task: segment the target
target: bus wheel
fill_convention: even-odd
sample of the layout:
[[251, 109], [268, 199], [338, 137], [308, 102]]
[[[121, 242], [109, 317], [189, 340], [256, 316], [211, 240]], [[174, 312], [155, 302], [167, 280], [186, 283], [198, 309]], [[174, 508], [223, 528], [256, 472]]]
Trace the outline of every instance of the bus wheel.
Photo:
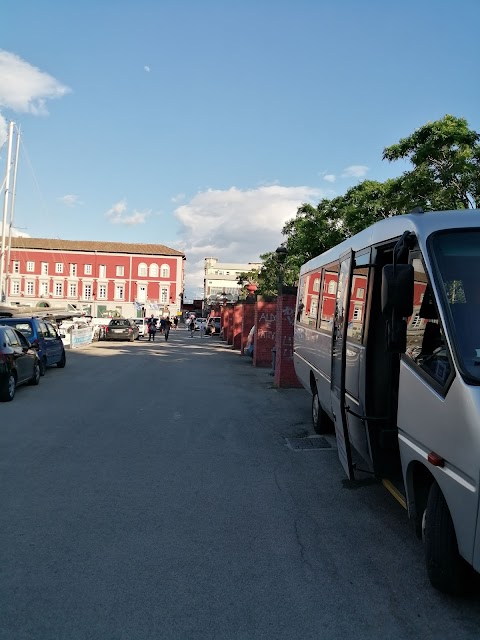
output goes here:
[[456, 536], [451, 516], [445, 499], [438, 485], [435, 481], [431, 486], [423, 521], [424, 531], [425, 556], [428, 576], [432, 585], [440, 591], [452, 595], [460, 595], [466, 593], [471, 585], [472, 569], [464, 559], [459, 554]]
[[333, 432], [333, 424], [326, 413], [322, 408], [320, 404], [318, 396], [317, 389], [315, 388], [312, 398], [312, 422], [314, 431], [318, 434], [324, 434]]

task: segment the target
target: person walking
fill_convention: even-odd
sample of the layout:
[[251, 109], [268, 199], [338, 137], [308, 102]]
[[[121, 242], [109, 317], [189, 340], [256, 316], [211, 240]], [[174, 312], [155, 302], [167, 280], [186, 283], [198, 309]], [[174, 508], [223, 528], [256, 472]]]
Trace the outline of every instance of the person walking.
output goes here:
[[156, 326], [156, 321], [153, 315], [148, 319], [148, 330], [149, 340], [147, 341], [153, 341], [155, 340]]
[[174, 328], [176, 330], [177, 330], [178, 324], [179, 321], [178, 316], [175, 316], [173, 320]]
[[195, 328], [196, 320], [195, 316], [191, 316], [190, 319], [189, 328], [190, 332], [190, 336], [192, 339], [194, 334]]
[[164, 333], [165, 341], [168, 341], [168, 338], [172, 323], [169, 317], [166, 317], [164, 320]]
[[160, 320], [160, 334], [163, 334], [165, 330], [165, 317], [162, 317]]

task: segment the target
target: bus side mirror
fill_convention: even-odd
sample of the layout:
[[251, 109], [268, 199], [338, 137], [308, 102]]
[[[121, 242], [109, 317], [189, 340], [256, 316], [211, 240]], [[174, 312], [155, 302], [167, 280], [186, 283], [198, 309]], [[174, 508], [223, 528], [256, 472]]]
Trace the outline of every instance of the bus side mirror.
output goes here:
[[383, 267], [382, 274], [381, 307], [383, 315], [390, 316], [393, 314], [399, 318], [403, 318], [411, 316], [413, 312], [414, 282], [414, 270], [413, 265], [407, 264], [402, 264], [398, 265], [388, 264]]
[[399, 265], [387, 265], [383, 266], [382, 275], [381, 308], [385, 319], [387, 351], [391, 353], [404, 353], [406, 349], [406, 340], [407, 324], [404, 318], [411, 316], [413, 312], [414, 280], [414, 270], [412, 265]]

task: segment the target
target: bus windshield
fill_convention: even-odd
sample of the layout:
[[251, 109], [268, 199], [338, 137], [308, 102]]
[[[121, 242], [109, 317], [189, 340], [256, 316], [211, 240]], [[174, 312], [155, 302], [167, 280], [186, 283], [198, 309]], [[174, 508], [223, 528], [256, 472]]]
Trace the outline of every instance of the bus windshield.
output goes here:
[[443, 291], [443, 302], [446, 308], [457, 358], [462, 374], [472, 382], [480, 384], [480, 232], [479, 228], [436, 233], [431, 237], [430, 244], [436, 268], [436, 275]]

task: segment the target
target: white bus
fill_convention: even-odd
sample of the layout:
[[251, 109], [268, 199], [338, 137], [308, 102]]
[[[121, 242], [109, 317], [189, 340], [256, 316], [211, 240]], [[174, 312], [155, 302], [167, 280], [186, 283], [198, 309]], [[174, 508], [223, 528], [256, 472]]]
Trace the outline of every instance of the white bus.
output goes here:
[[306, 263], [300, 271], [294, 338], [294, 359], [297, 376], [312, 395], [312, 420], [317, 433], [335, 432], [339, 458], [350, 480], [361, 477], [360, 469], [380, 478], [406, 509], [424, 543], [427, 569], [431, 583], [441, 591], [458, 594], [467, 590], [480, 566], [479, 488], [480, 472], [480, 210], [411, 213], [390, 218], [374, 225]]

